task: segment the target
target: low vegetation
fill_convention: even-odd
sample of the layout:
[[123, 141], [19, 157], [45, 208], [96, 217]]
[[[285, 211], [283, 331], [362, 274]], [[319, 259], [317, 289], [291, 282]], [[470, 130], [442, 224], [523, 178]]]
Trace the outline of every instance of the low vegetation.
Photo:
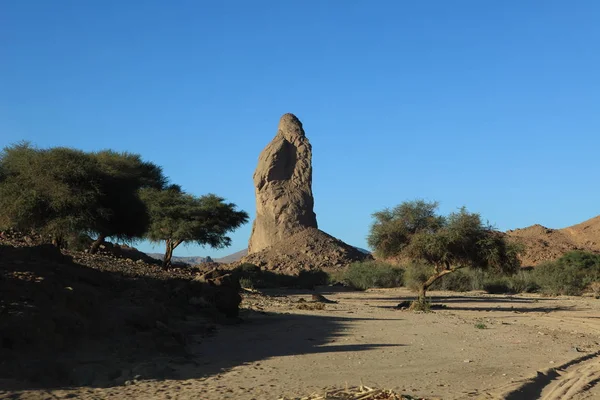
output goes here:
[[539, 284], [541, 292], [550, 295], [580, 295], [587, 290], [593, 291], [600, 281], [600, 254], [591, 253], [580, 251], [573, 251], [553, 262], [546, 263], [539, 266], [534, 269], [534, 273], [535, 281]]
[[345, 272], [335, 277], [338, 281], [353, 289], [364, 290], [371, 288], [389, 288], [403, 286], [403, 279], [404, 271], [402, 268], [386, 263], [374, 261], [369, 261], [365, 262], [359, 262], [351, 264]]
[[387, 209], [372, 214], [375, 219], [368, 238], [369, 245], [381, 256], [411, 259], [420, 262], [414, 266], [423, 265], [428, 278], [421, 282], [418, 290], [419, 300], [424, 301], [428, 289], [443, 277], [464, 268], [494, 271], [498, 273], [510, 273], [516, 271], [520, 265], [518, 257], [519, 247], [509, 242], [491, 226], [483, 223], [479, 214], [469, 212], [465, 207], [445, 217], [437, 213], [438, 203], [418, 200], [403, 203], [392, 209]]
[[242, 287], [248, 289], [262, 289], [288, 287], [293, 288], [308, 289], [312, 289], [316, 286], [329, 284], [330, 280], [330, 276], [326, 272], [319, 270], [302, 271], [297, 275], [290, 275], [264, 270], [252, 264], [245, 263], [239, 266], [231, 272], [239, 279]]
[[[578, 295], [589, 293], [600, 299], [600, 255], [581, 251], [573, 251], [553, 262], [549, 262], [532, 269], [521, 269], [511, 273], [473, 269], [459, 270], [451, 274], [447, 274], [434, 282], [430, 287], [431, 290], [439, 290], [461, 292], [480, 290], [494, 294], [542, 293], [548, 295]], [[365, 290], [371, 288], [398, 287], [403, 286], [417, 292], [435, 271], [434, 267], [422, 262], [412, 262], [402, 266], [376, 261], [351, 264], [345, 271], [330, 275], [331, 283], [342, 283], [347, 286], [359, 290]], [[425, 301], [419, 309], [425, 308]]]

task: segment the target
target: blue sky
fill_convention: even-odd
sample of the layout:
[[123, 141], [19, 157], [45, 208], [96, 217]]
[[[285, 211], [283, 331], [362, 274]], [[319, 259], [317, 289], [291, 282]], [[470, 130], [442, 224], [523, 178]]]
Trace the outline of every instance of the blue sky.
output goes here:
[[[135, 152], [162, 166], [171, 180], [193, 194], [217, 193], [254, 215], [253, 173], [259, 153], [275, 134], [280, 115], [290, 111], [299, 117], [313, 146], [313, 188], [319, 228], [351, 244], [365, 248], [372, 212], [417, 198], [439, 201], [444, 214], [464, 205], [504, 230], [538, 223], [558, 229], [600, 214], [600, 1], [524, 1], [274, 0], [232, 1], [0, 0], [0, 147], [25, 139], [41, 147], [68, 146], [86, 150], [112, 149]], [[218, 251], [191, 246], [178, 248], [176, 255], [225, 255], [245, 247], [252, 227], [248, 224], [234, 233], [232, 247]], [[162, 251], [162, 247], [141, 243], [140, 249]]]

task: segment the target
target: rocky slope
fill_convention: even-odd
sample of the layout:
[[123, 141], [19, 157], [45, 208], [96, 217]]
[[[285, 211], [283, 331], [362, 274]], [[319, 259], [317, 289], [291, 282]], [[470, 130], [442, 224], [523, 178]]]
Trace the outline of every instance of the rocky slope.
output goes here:
[[523, 266], [535, 266], [546, 261], [552, 261], [558, 258], [567, 252], [577, 250], [596, 252], [600, 253], [600, 215], [584, 222], [568, 227], [560, 229], [551, 229], [538, 224], [528, 227], [520, 229], [510, 230], [506, 232], [507, 236], [512, 239], [521, 243], [525, 246], [525, 253], [522, 257], [522, 262]]
[[296, 274], [301, 271], [317, 269], [330, 270], [340, 269], [356, 261], [360, 261], [372, 258], [370, 254], [366, 254], [358, 249], [343, 242], [326, 233], [315, 228], [307, 228], [293, 235], [289, 238], [259, 252], [250, 254], [241, 259], [240, 263], [250, 263], [267, 270], [271, 270], [288, 274]]
[[108, 254], [90, 255], [86, 253], [61, 251], [51, 245], [36, 243], [35, 238], [11, 233], [1, 233], [0, 239], [0, 386], [7, 386], [12, 382], [25, 381], [27, 386], [81, 385], [108, 386], [123, 383], [140, 375], [150, 379], [169, 377], [169, 363], [185, 359], [188, 338], [206, 333], [214, 327], [212, 322], [236, 315], [241, 298], [236, 287], [217, 282], [202, 280], [199, 272], [189, 268], [166, 271], [156, 265]]

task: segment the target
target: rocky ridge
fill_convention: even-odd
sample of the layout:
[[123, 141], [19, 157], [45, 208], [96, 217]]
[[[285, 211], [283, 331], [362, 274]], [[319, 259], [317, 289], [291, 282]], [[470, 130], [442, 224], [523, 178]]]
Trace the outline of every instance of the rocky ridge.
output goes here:
[[568, 227], [560, 229], [553, 229], [537, 224], [525, 228], [506, 231], [506, 235], [511, 239], [521, 243], [525, 246], [525, 253], [521, 256], [522, 266], [535, 266], [544, 262], [556, 260], [569, 251], [579, 250], [600, 253], [600, 216], [597, 216], [581, 223]]

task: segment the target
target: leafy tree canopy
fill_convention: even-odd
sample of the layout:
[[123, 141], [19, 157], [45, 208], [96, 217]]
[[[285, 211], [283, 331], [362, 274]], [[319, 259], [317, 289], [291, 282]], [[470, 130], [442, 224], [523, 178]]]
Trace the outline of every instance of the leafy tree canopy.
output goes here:
[[425, 297], [426, 291], [436, 280], [447, 274], [463, 268], [493, 269], [506, 272], [515, 271], [520, 264], [518, 259], [519, 247], [508, 242], [501, 233], [497, 232], [489, 225], [483, 223], [479, 214], [469, 212], [463, 207], [458, 212], [452, 213], [445, 217], [437, 214], [437, 203], [419, 200], [403, 203], [392, 210], [386, 210], [373, 214], [376, 220], [372, 226], [368, 243], [383, 257], [398, 256], [426, 262], [434, 267], [434, 273], [422, 286], [419, 293], [421, 300]]
[[152, 163], [143, 161], [139, 155], [130, 153], [120, 153], [108, 150], [90, 154], [97, 162], [102, 174], [100, 204], [111, 212], [98, 215], [91, 230], [99, 237], [92, 246], [91, 251], [95, 252], [106, 237], [113, 237], [122, 240], [131, 240], [142, 237], [147, 230], [150, 222], [149, 214], [145, 204], [139, 196], [139, 190], [143, 188], [151, 188], [162, 189], [167, 183], [160, 167]]
[[115, 152], [110, 150], [92, 153], [66, 148], [37, 149], [27, 143], [20, 143], [5, 148], [0, 155], [0, 228], [12, 228], [23, 231], [34, 230], [51, 236], [58, 245], [63, 240], [84, 233], [97, 235], [98, 239], [91, 248], [96, 250], [106, 237], [128, 240], [143, 237], [149, 225], [149, 213], [138, 195], [142, 188], [163, 188], [167, 183], [160, 167], [144, 161], [136, 154]]
[[95, 161], [85, 153], [77, 150], [60, 147], [42, 150], [36, 149], [26, 142], [7, 147], [0, 154], [0, 170], [2, 170], [3, 178], [0, 188], [0, 220], [5, 228], [13, 228], [24, 231], [32, 229], [52, 236], [55, 240], [59, 240], [74, 232], [81, 232], [89, 229], [97, 215], [108, 215], [109, 211], [100, 204], [102, 175]]
[[196, 197], [182, 191], [178, 185], [172, 185], [164, 190], [160, 190], [148, 188], [141, 191], [142, 197], [149, 210], [151, 222], [147, 234], [147, 238], [155, 242], [166, 242], [166, 249], [163, 264], [166, 267], [170, 266], [173, 250], [183, 242], [189, 242], [220, 248], [229, 246], [232, 240], [226, 235], [248, 221], [248, 216], [246, 212], [236, 210], [236, 204], [228, 203], [222, 198], [213, 194]]

